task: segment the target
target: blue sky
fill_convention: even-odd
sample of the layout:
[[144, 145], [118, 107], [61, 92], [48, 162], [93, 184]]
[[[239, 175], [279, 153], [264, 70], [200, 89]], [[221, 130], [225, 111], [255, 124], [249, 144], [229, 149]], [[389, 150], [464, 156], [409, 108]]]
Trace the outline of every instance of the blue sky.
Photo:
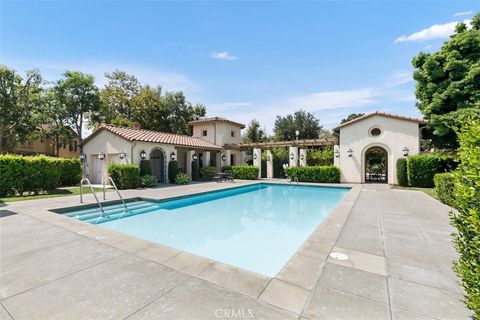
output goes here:
[[329, 1], [307, 2], [198, 2], [122, 1], [83, 2], [65, 1], [10, 2], [0, 1], [1, 35], [0, 62], [21, 72], [34, 68], [39, 69], [47, 80], [57, 80], [66, 69], [83, 71], [94, 75], [99, 86], [105, 83], [104, 73], [118, 68], [133, 74], [143, 83], [162, 86], [167, 90], [183, 90], [189, 101], [205, 103], [209, 116], [222, 116], [246, 123], [255, 117], [270, 131], [277, 114], [284, 115], [301, 108], [314, 113], [325, 127], [332, 128], [344, 117], [353, 112], [384, 111], [406, 115], [419, 116], [415, 103], [411, 59], [420, 51], [434, 51], [447, 39], [457, 21], [469, 19], [480, 10], [480, 1]]

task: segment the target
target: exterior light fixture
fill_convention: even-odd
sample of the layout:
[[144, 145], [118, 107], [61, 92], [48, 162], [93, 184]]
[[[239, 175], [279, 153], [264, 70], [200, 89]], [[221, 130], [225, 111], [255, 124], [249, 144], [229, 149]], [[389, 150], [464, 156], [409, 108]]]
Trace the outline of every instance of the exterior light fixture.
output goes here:
[[405, 146], [402, 150], [402, 152], [403, 156], [407, 157], [409, 153], [409, 149], [406, 147]]
[[119, 158], [122, 159], [126, 158], [126, 153], [122, 151], [122, 152], [119, 153]]
[[223, 156], [221, 157], [222, 161], [226, 161], [226, 156], [225, 155], [221, 155]]
[[81, 162], [85, 162], [86, 161], [86, 157], [87, 157], [85, 153], [81, 152], [79, 156], [79, 158]]
[[271, 160], [270, 156], [267, 156], [267, 161], [269, 162]]
[[147, 154], [143, 149], [140, 153], [140, 156], [142, 160], [145, 160], [147, 155]]
[[300, 158], [303, 162], [304, 158], [304, 154], [301, 154], [300, 157]]
[[299, 134], [300, 133], [297, 129], [295, 132], [296, 138], [296, 140], [298, 140]]
[[105, 153], [103, 152], [99, 153], [98, 156], [99, 160], [104, 160], [105, 158]]
[[195, 162], [198, 158], [196, 154], [193, 154], [192, 157], [192, 158]]
[[337, 151], [336, 149], [334, 153], [336, 158], [339, 158], [340, 154], [339, 150], [337, 148]]
[[177, 160], [176, 159], [176, 155], [175, 152], [172, 152], [170, 155], [170, 159], [173, 161]]
[[256, 160], [257, 159], [257, 155], [255, 152], [253, 155], [253, 159]]
[[352, 157], [353, 153], [353, 151], [350, 147], [347, 151], [347, 155], [350, 157]]
[[294, 158], [294, 154], [292, 151], [290, 154], [290, 159], [293, 160]]

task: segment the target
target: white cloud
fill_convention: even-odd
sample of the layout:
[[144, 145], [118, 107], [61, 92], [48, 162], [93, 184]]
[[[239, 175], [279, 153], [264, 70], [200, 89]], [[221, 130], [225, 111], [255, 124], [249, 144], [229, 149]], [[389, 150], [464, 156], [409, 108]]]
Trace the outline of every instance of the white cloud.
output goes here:
[[471, 10], [470, 11], [460, 12], [454, 14], [454, 17], [469, 15], [470, 15], [474, 12]]
[[248, 107], [252, 105], [250, 102], [225, 102], [221, 103], [216, 103], [208, 104], [208, 108], [210, 112], [212, 110], [216, 112], [220, 111], [229, 110], [237, 108]]
[[237, 60], [237, 57], [232, 55], [226, 51], [222, 51], [224, 52], [215, 52], [211, 53], [210, 57], [215, 59], [224, 60]]
[[378, 93], [374, 90], [370, 88], [365, 88], [361, 89], [340, 91], [333, 91], [319, 92], [297, 97], [290, 99], [290, 104], [294, 106], [311, 112], [343, 108], [360, 107], [373, 103]]
[[[455, 26], [459, 23], [459, 21], [456, 21], [443, 24], [436, 24], [429, 27], [420, 31], [413, 33], [409, 35], [403, 35], [399, 37], [395, 40], [395, 43], [404, 42], [421, 42], [434, 39], [441, 39], [448, 38], [452, 34], [453, 34], [455, 30]], [[464, 22], [469, 26], [470, 20], [465, 20]]]
[[410, 82], [413, 81], [412, 72], [400, 72], [393, 74], [387, 85], [388, 86], [399, 86]]

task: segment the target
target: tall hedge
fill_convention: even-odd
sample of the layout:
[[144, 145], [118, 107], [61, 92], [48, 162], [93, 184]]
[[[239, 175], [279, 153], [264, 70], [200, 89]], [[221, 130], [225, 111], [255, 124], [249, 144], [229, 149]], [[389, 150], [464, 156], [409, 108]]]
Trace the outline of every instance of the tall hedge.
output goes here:
[[408, 186], [407, 166], [407, 160], [404, 158], [400, 158], [397, 160], [396, 167], [396, 172], [398, 184], [401, 186]]
[[440, 200], [444, 203], [450, 206], [455, 207], [455, 200], [454, 191], [455, 181], [454, 177], [452, 173], [439, 173], [434, 176], [434, 182], [437, 195]]
[[144, 159], [143, 158], [140, 162], [140, 176], [151, 175], [152, 175], [152, 169], [150, 160]]
[[138, 165], [128, 164], [110, 164], [108, 167], [108, 173], [114, 182], [118, 189], [131, 189], [139, 187], [141, 183], [140, 176], [140, 169]]
[[198, 181], [199, 179], [199, 168], [198, 161], [194, 160], [193, 160], [191, 164], [192, 168], [192, 181]]
[[301, 167], [299, 166], [286, 168], [285, 172], [289, 177], [298, 179], [298, 181], [305, 182], [335, 183], [340, 183], [340, 170], [337, 166], [331, 165], [326, 166], [309, 166]]
[[177, 174], [179, 171], [178, 166], [178, 162], [176, 161], [170, 161], [168, 164], [168, 179], [170, 183], [175, 183], [176, 178]]
[[409, 185], [415, 187], [434, 187], [434, 177], [436, 173], [441, 173], [451, 171], [456, 168], [457, 164], [452, 156], [436, 155], [415, 155], [408, 158], [407, 163], [407, 173]]
[[81, 169], [79, 159], [58, 158], [43, 156], [30, 156], [10, 155], [0, 155], [0, 196], [5, 196], [22, 195], [25, 193], [37, 193], [54, 189], [59, 186], [64, 186], [73, 185], [79, 183], [81, 176]]
[[241, 166], [231, 166], [230, 169], [235, 179], [251, 180], [255, 180], [258, 179], [259, 168], [254, 166], [243, 165]]
[[474, 312], [477, 319], [480, 319], [480, 120], [467, 121], [458, 135], [460, 146], [458, 154], [460, 162], [458, 169], [454, 171], [455, 187], [455, 206], [459, 212], [452, 211], [450, 214], [452, 224], [458, 231], [453, 235], [455, 246], [460, 255], [459, 261], [455, 263], [454, 269], [461, 279], [461, 283], [465, 291], [465, 305]]

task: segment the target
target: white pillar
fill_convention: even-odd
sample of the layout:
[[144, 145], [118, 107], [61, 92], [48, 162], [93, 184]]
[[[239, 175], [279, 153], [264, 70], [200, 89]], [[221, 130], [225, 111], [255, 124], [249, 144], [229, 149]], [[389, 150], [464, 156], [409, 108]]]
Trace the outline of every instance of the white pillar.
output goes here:
[[299, 161], [299, 165], [302, 166], [307, 166], [307, 149], [303, 148], [299, 150], [300, 157]]
[[245, 165], [246, 152], [244, 151], [240, 151], [240, 154], [239, 165]]
[[193, 150], [188, 150], [186, 153], [186, 160], [185, 158], [186, 166], [186, 173], [188, 176], [191, 181], [192, 179], [192, 166], [193, 156], [195, 153], [195, 151]]
[[294, 146], [290, 146], [289, 149], [289, 166], [292, 167], [298, 166], [298, 147]]
[[261, 148], [254, 148], [253, 151], [253, 165], [259, 168], [258, 176], [259, 180], [261, 177]]
[[203, 153], [203, 160], [202, 158], [203, 165], [204, 167], [209, 166], [210, 166], [211, 158], [211, 156], [210, 151], [206, 151], [204, 152]]
[[230, 166], [232, 165], [231, 160], [231, 150], [225, 150], [224, 156], [225, 154], [226, 159], [223, 164], [223, 166]]
[[267, 154], [267, 178], [273, 178], [274, 176], [273, 157], [272, 153], [270, 149], [268, 149], [266, 150]]
[[340, 149], [339, 145], [334, 145], [334, 165], [339, 167], [340, 165], [340, 157], [337, 157], [336, 154], [337, 152], [340, 156]]

